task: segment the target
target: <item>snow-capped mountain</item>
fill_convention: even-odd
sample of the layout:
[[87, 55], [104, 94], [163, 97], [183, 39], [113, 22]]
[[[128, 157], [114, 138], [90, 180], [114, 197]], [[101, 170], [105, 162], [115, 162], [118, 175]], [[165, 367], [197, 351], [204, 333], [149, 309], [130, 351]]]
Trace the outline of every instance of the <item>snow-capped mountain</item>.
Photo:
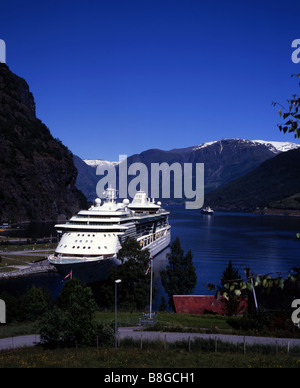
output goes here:
[[[228, 144], [228, 141], [232, 143], [241, 144], [248, 147], [254, 147], [259, 145], [263, 145], [275, 155], [276, 155], [282, 152], [286, 152], [295, 149], [300, 148], [300, 144], [288, 142], [269, 141], [259, 140], [233, 139], [224, 139], [222, 140], [208, 142], [192, 147], [191, 147], [169, 151], [160, 151], [163, 152], [170, 152], [175, 151], [179, 152], [196, 151], [207, 148], [213, 146], [219, 146], [220, 152], [222, 152], [224, 148], [224, 145]], [[105, 166], [112, 165], [116, 167], [120, 162], [112, 162], [100, 159], [84, 159], [83, 161], [89, 166], [95, 168], [100, 165]], [[146, 152], [153, 151], [151, 150], [145, 151]]]
[[112, 162], [99, 159], [84, 159], [83, 161], [89, 166], [95, 168], [96, 168], [100, 165], [105, 166], [114, 165], [112, 166], [116, 166], [120, 163], [118, 162]]
[[208, 147], [217, 144], [219, 144], [221, 149], [222, 149], [222, 142], [229, 140], [231, 140], [246, 144], [250, 146], [255, 146], [259, 144], [263, 144], [264, 145], [272, 152], [276, 155], [277, 154], [281, 152], [286, 152], [291, 150], [294, 149], [300, 148], [300, 144], [289, 142], [268, 141], [262, 140], [256, 140], [236, 139], [223, 139], [223, 140], [208, 142], [199, 145], [194, 147], [193, 148], [194, 151]]
[[254, 143], [264, 144], [265, 145], [273, 152], [277, 154], [281, 152], [286, 152], [291, 150], [294, 149], [300, 148], [300, 145], [295, 143], [287, 142], [269, 141], [257, 140], [253, 140]]
[[[209, 192], [218, 188], [244, 175], [258, 167], [265, 161], [272, 158], [281, 153], [289, 151], [293, 149], [300, 148], [300, 145], [294, 143], [257, 140], [233, 139], [222, 139], [224, 140], [214, 141], [187, 148], [175, 149], [169, 151], [165, 151], [157, 149], [151, 149], [129, 157], [127, 161], [128, 167], [134, 163], [143, 163], [151, 172], [151, 163], [160, 163], [166, 162], [170, 166], [176, 162], [182, 166], [186, 163], [204, 163], [205, 179], [205, 191]], [[95, 170], [98, 165], [106, 166], [108, 167], [112, 165], [118, 167], [119, 162], [112, 162], [101, 160], [93, 160], [87, 159], [82, 162], [76, 161], [78, 170], [78, 183], [77, 187], [91, 200], [96, 197], [96, 186], [100, 177], [96, 175]], [[128, 183], [134, 178], [128, 177]]]

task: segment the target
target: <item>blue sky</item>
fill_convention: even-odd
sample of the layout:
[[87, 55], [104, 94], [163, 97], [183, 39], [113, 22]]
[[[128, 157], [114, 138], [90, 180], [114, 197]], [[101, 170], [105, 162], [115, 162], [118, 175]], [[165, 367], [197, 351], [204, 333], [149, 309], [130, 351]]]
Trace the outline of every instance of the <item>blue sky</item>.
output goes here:
[[272, 101], [284, 102], [299, 90], [298, 81], [290, 75], [300, 72], [300, 65], [292, 62], [292, 41], [300, 38], [299, 18], [300, 1], [262, 1], [143, 0], [77, 0], [25, 1], [11, 0], [0, 6], [0, 38], [5, 40], [7, 48], [7, 64], [14, 73], [26, 79], [35, 97], [38, 117], [48, 126], [54, 137], [60, 138], [71, 151], [82, 158], [96, 158], [117, 161], [120, 153], [130, 155], [152, 148], [171, 149], [191, 146], [225, 138], [240, 138], [285, 141], [295, 141], [292, 135], [281, 135], [276, 125], [280, 120], [276, 109], [271, 105]]

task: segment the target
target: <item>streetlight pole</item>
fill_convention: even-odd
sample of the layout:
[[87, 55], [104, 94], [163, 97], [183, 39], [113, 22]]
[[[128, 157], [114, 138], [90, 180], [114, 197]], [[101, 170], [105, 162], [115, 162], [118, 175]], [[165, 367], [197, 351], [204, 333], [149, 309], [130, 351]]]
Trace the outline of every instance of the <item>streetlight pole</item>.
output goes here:
[[117, 286], [120, 282], [121, 284], [121, 279], [117, 279], [119, 280], [115, 280], [115, 348], [116, 350], [118, 346], [117, 342], [118, 338], [118, 334], [117, 319]]
[[151, 260], [151, 273], [150, 290], [150, 321], [152, 318], [152, 302], [153, 286], [153, 257]]

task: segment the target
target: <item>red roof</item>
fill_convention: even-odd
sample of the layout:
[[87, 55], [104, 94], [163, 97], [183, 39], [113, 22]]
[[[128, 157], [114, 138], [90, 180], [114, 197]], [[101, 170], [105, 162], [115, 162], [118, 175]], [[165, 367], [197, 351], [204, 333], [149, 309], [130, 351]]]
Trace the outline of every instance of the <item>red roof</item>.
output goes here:
[[[192, 295], [174, 295], [173, 298], [176, 313], [201, 314], [203, 314], [207, 312], [211, 312], [216, 313], [221, 315], [225, 314], [224, 305], [224, 297], [219, 300], [214, 297], [216, 296]], [[239, 309], [239, 314], [241, 314], [247, 310], [247, 298], [245, 299], [241, 299]]]

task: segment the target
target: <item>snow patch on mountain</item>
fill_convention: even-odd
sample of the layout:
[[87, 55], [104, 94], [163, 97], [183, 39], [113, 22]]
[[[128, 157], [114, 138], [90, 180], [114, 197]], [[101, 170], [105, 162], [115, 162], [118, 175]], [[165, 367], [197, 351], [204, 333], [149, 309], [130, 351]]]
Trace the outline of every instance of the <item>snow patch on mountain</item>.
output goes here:
[[275, 154], [278, 154], [282, 152], [286, 152], [291, 150], [294, 149], [300, 148], [300, 145], [295, 143], [289, 142], [268, 141], [262, 140], [257, 140], [235, 139], [223, 139], [223, 140], [208, 142], [193, 147], [193, 150], [196, 151], [219, 143], [222, 151], [222, 141], [230, 140], [234, 140], [234, 141], [246, 143], [250, 145], [256, 146], [257, 145], [265, 145], [269, 150]]
[[266, 145], [272, 152], [276, 153], [285, 152], [295, 149], [300, 148], [300, 145], [295, 143], [287, 142], [269, 141], [257, 140], [253, 140], [253, 142]]
[[101, 166], [107, 167], [111, 166], [115, 166], [119, 164], [119, 162], [112, 162], [99, 159], [84, 159], [83, 161], [89, 166], [95, 168], [96, 168], [100, 165]]

